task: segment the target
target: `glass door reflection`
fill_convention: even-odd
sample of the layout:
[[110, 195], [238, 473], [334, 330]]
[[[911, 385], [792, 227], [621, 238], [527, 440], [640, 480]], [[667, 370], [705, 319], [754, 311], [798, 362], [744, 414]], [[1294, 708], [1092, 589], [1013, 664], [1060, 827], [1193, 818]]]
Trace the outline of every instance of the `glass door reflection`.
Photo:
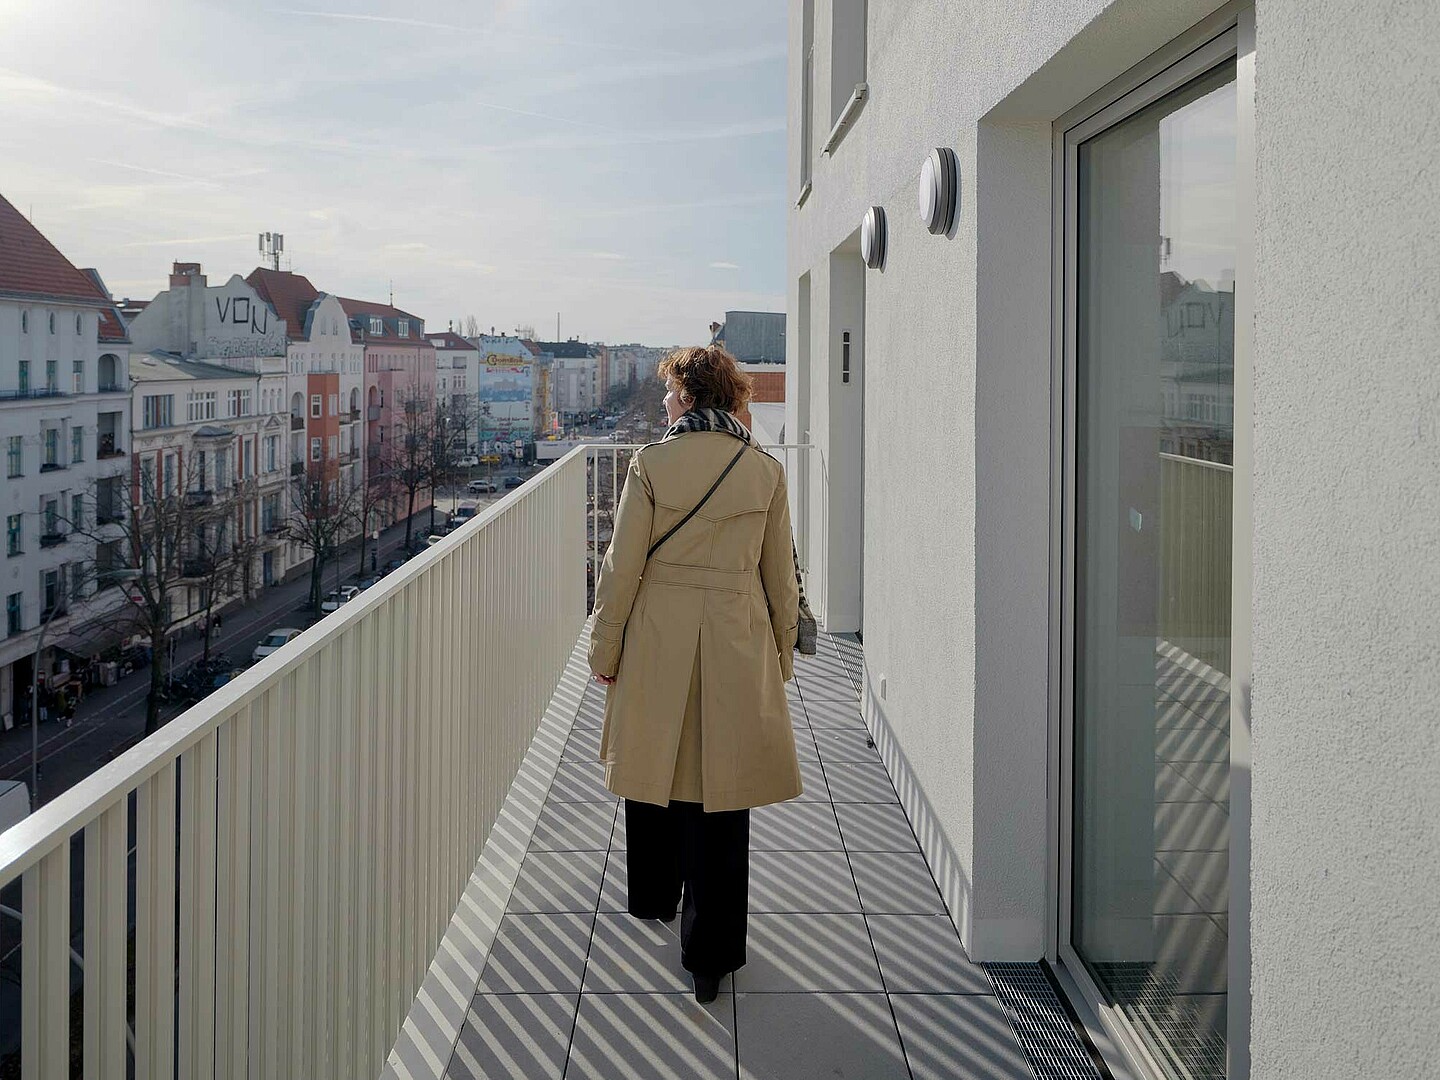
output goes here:
[[1124, 1013], [1170, 1076], [1195, 1080], [1225, 1076], [1226, 953], [1228, 926], [1230, 596], [1235, 230], [1235, 75], [1232, 61], [1079, 145], [1076, 302], [1077, 455], [1075, 524], [1074, 801], [1071, 943], [1107, 999]]

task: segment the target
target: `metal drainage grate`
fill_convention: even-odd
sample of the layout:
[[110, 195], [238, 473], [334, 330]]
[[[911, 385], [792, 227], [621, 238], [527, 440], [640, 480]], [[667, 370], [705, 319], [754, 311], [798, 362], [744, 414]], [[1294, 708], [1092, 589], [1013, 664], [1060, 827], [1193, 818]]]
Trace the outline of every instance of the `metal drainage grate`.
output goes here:
[[1077, 1034], [1071, 1021], [1040, 965], [1032, 963], [984, 963], [984, 967], [994, 985], [997, 997], [1005, 1010], [1028, 1062], [1037, 1080], [1104, 1080]]

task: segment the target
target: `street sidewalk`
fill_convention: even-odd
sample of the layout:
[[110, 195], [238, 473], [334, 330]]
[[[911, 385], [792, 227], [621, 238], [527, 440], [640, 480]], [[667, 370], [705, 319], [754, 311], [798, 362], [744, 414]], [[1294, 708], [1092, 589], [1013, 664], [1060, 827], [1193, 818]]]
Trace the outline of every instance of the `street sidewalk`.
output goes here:
[[[128, 747], [143, 736], [150, 671], [146, 665], [113, 686], [91, 690], [77, 708], [70, 728], [54, 718], [40, 725], [39, 740], [41, 802], [50, 800], [103, 765], [116, 750]], [[308, 600], [309, 573], [291, 581], [264, 589], [249, 606], [235, 606], [223, 612], [221, 628], [211, 636], [211, 654], [224, 653], [237, 668], [247, 666], [254, 644], [274, 627], [289, 625], [303, 627], [310, 625]], [[14, 729], [0, 733], [0, 778], [30, 781], [32, 731], [29, 715], [17, 718]], [[174, 672], [182, 672], [203, 653], [203, 639], [187, 630], [176, 641]], [[382, 566], [404, 544], [405, 524], [403, 520], [381, 533], [377, 565]], [[338, 562], [341, 583], [353, 579], [358, 562], [357, 540], [345, 548]], [[414, 536], [423, 536], [429, 520], [428, 509], [414, 514]], [[323, 589], [334, 588], [336, 566], [326, 568]], [[162, 707], [161, 724], [183, 710], [172, 706]]]

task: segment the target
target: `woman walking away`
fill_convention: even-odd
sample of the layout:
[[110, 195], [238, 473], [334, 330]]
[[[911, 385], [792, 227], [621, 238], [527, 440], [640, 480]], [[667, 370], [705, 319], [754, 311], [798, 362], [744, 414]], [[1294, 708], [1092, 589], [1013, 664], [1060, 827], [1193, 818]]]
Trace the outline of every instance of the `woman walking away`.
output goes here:
[[677, 349], [659, 365], [670, 426], [661, 440], [634, 453], [617, 512], [614, 534], [597, 583], [589, 660], [593, 674], [610, 688], [600, 748], [608, 788], [625, 800], [629, 911], [635, 917], [670, 921], [681, 908], [682, 965], [693, 975], [696, 1000], [714, 1001], [721, 978], [745, 964], [750, 808], [795, 798], [803, 791], [783, 683], [791, 678], [798, 612], [796, 573], [783, 467], [757, 446], [734, 414], [749, 400], [750, 381], [723, 347]]

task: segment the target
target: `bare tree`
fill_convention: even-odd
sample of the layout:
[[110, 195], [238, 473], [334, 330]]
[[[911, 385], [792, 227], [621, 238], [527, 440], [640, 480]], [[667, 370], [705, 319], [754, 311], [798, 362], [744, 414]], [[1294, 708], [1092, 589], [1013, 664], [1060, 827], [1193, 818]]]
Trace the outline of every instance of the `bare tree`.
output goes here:
[[481, 335], [481, 328], [477, 318], [473, 314], [466, 317], [464, 324], [464, 336], [468, 338], [475, 338]]
[[325, 567], [338, 556], [340, 542], [348, 535], [356, 520], [357, 493], [361, 488], [348, 488], [342, 483], [336, 463], [327, 459], [319, 468], [292, 478], [289, 491], [291, 511], [283, 531], [288, 539], [309, 549], [312, 554], [308, 602], [318, 620], [322, 614], [320, 608], [323, 598], [323, 575]]
[[[93, 553], [84, 575], [101, 591], [117, 583], [128, 602], [107, 607], [96, 618], [149, 646], [151, 657], [145, 733], [156, 731], [169, 677], [169, 644], [175, 631], [194, 616], [186, 602], [191, 588], [217, 587], [221, 580], [220, 568], [229, 552], [217, 540], [235, 514], [235, 501], [207, 488], [191, 456], [174, 455], [161, 477], [148, 467], [140, 469], [132, 484], [123, 477], [102, 478], [83, 502], [84, 510], [70, 515], [69, 530], [88, 539]], [[115, 575], [123, 569], [125, 581], [119, 585]]]
[[406, 527], [405, 548], [409, 550], [413, 537], [413, 520], [419, 493], [432, 488], [434, 472], [433, 457], [434, 446], [435, 402], [419, 385], [401, 391], [399, 416], [395, 426], [395, 434], [389, 445], [388, 472], [394, 491], [404, 493], [406, 500]]
[[385, 456], [378, 453], [368, 460], [354, 507], [359, 522], [361, 537], [358, 555], [358, 576], [365, 577], [367, 553], [369, 549], [369, 534], [373, 523], [378, 521], [381, 508], [388, 503], [394, 493], [393, 482], [389, 473]]

